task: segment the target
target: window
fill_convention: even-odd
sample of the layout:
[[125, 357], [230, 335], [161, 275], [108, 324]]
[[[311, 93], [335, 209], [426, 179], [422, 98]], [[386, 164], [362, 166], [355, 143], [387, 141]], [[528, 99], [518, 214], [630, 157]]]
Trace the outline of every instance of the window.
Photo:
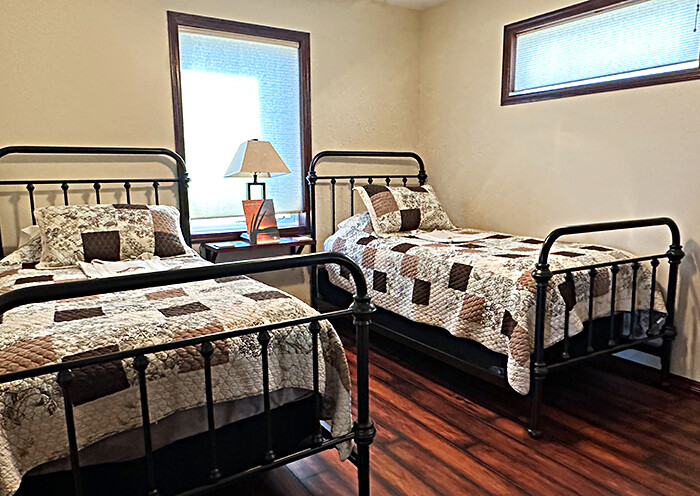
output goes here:
[[700, 78], [699, 60], [700, 50], [700, 30], [698, 26], [698, 0], [592, 0], [506, 26], [504, 32], [504, 51], [501, 104], [505, 105]]
[[259, 139], [271, 142], [292, 173], [266, 179], [267, 197], [274, 200], [279, 228], [286, 234], [308, 233], [308, 194], [305, 179], [310, 158], [310, 133], [309, 34], [300, 32], [178, 13], [168, 12], [176, 151], [186, 157], [190, 180], [189, 193], [193, 235], [201, 240], [245, 230], [241, 200], [246, 199], [246, 184], [253, 178], [223, 178], [224, 174], [240, 144], [249, 139]]

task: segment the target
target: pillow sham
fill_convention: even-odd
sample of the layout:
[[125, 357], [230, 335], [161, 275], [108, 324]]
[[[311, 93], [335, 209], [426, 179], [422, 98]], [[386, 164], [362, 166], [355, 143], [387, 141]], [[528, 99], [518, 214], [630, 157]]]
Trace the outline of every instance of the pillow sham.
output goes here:
[[36, 225], [33, 225], [20, 229], [19, 233], [19, 246], [26, 244], [34, 237], [38, 234], [40, 237], [40, 228]]
[[179, 211], [173, 206], [126, 204], [53, 206], [40, 208], [35, 211], [36, 220], [40, 229], [42, 248], [40, 262], [40, 267], [52, 267], [74, 265], [79, 261], [89, 262], [96, 259], [107, 261], [127, 260], [145, 254], [167, 257], [185, 254], [187, 247], [179, 227]]
[[344, 231], [349, 230], [359, 230], [363, 231], [368, 230], [372, 230], [371, 218], [368, 212], [361, 212], [354, 215], [338, 223], [337, 228]]
[[399, 187], [391, 187], [380, 185], [369, 184], [354, 188], [359, 194], [368, 210], [375, 232], [380, 235], [418, 230], [455, 229], [431, 186]]
[[0, 266], [16, 265], [23, 264], [33, 264], [39, 262], [42, 250], [41, 237], [39, 232], [34, 233], [29, 239], [22, 244], [14, 251], [0, 260]]

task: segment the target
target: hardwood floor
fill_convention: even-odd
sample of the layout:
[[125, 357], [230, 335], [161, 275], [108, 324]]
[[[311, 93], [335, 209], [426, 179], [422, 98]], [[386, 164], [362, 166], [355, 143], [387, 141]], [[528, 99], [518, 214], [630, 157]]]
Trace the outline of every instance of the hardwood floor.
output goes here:
[[[530, 439], [522, 425], [528, 401], [410, 352], [394, 355], [371, 352], [371, 409], [379, 433], [372, 448], [372, 495], [566, 495], [700, 495], [700, 395], [679, 389], [666, 390], [599, 368], [583, 367], [552, 377], [546, 395], [544, 438], [538, 441]], [[342, 496], [356, 494], [356, 469], [349, 463], [340, 463], [335, 450], [305, 459], [253, 478], [217, 494]], [[354, 368], [355, 358], [352, 341], [346, 338], [349, 365]]]

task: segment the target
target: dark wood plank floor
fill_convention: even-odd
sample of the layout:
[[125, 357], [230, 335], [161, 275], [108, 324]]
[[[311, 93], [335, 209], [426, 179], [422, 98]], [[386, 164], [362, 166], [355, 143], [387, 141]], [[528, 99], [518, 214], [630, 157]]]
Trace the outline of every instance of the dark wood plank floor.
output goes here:
[[[410, 352], [388, 353], [382, 344], [383, 353], [371, 352], [371, 407], [378, 434], [372, 449], [372, 495], [568, 495], [700, 495], [700, 395], [677, 389], [663, 391], [648, 382], [638, 381], [598, 367], [582, 367], [552, 378], [546, 394], [544, 439], [532, 441], [522, 426], [527, 405], [523, 398], [486, 384]], [[244, 481], [219, 495], [351, 495], [356, 494], [356, 470], [349, 462], [341, 463], [333, 450]], [[355, 364], [352, 340], [346, 338], [351, 369]]]

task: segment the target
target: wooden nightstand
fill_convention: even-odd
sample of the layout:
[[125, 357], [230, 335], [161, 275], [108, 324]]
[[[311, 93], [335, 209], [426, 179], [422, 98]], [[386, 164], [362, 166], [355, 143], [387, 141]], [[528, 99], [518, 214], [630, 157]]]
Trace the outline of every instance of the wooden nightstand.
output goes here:
[[244, 240], [238, 240], [232, 241], [203, 243], [200, 248], [201, 253], [206, 260], [215, 263], [219, 253], [234, 252], [259, 249], [260, 248], [277, 247], [281, 246], [289, 248], [291, 255], [300, 254], [305, 246], [313, 245], [315, 241], [311, 237], [305, 236], [299, 236], [295, 237], [282, 237], [279, 242], [273, 243], [258, 244], [254, 245]]

